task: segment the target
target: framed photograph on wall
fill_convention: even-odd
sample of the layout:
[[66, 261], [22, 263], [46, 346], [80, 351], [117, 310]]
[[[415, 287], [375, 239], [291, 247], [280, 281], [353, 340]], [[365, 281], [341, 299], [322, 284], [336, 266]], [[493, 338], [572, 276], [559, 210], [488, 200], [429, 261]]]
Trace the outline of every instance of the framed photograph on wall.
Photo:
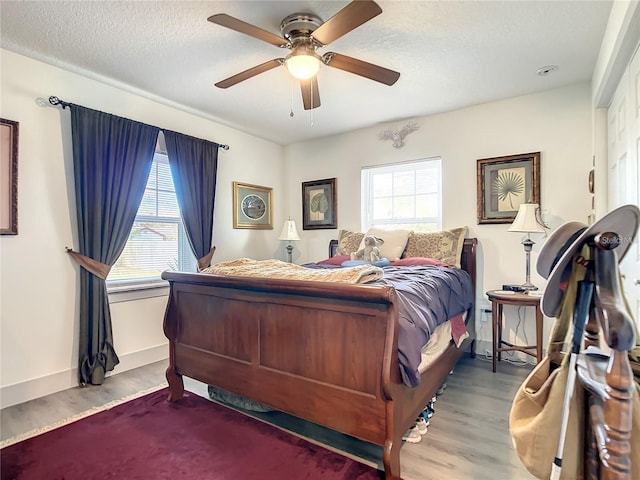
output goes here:
[[18, 134], [19, 126], [18, 122], [0, 118], [0, 197], [0, 234], [5, 235], [17, 235], [18, 231], [17, 226], [17, 179], [18, 157]]
[[530, 153], [477, 160], [477, 210], [478, 224], [488, 224], [513, 223], [521, 203], [533, 203], [540, 204], [540, 152]]
[[337, 229], [337, 203], [336, 178], [326, 179], [306, 182], [302, 182], [303, 230], [324, 229]]
[[272, 216], [272, 188], [248, 184], [237, 182], [233, 182], [233, 203], [234, 207], [233, 218], [233, 228], [240, 229], [273, 229]]

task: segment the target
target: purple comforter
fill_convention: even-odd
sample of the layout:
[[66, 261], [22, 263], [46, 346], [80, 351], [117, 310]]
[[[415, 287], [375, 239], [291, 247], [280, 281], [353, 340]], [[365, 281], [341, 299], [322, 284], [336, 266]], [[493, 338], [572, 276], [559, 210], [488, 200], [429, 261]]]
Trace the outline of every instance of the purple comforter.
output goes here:
[[399, 323], [398, 346], [402, 380], [406, 385], [415, 386], [420, 383], [419, 365], [421, 361], [421, 351], [436, 327], [451, 318], [473, 308], [474, 299], [470, 275], [461, 269], [433, 266], [414, 266], [412, 267], [384, 267], [384, 278], [369, 284], [392, 286], [397, 291]]
[[[383, 267], [384, 273], [383, 278], [367, 284], [389, 286], [396, 290], [399, 321], [398, 349], [401, 374], [403, 383], [409, 386], [417, 386], [420, 382], [419, 366], [421, 361], [421, 351], [436, 327], [453, 317], [473, 308], [474, 298], [471, 279], [468, 273], [460, 269], [436, 266]], [[304, 266], [314, 268], [337, 268], [329, 265], [308, 264]]]

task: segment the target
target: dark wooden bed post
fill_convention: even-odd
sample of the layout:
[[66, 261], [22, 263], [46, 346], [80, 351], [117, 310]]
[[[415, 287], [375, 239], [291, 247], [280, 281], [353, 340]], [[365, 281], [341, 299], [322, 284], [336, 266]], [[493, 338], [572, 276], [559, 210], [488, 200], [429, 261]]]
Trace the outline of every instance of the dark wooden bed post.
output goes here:
[[166, 370], [165, 375], [169, 385], [168, 401], [175, 401], [181, 399], [184, 394], [184, 384], [182, 376], [176, 372], [176, 359], [175, 344], [177, 340], [177, 330], [178, 326], [176, 309], [173, 297], [174, 295], [173, 289], [170, 289], [169, 297], [165, 315], [163, 328], [165, 335], [169, 340], [169, 365]]
[[[400, 372], [400, 367], [397, 353], [398, 321], [388, 325], [387, 338], [383, 363], [385, 366], [382, 373], [382, 393], [387, 400], [385, 405], [386, 427], [386, 438], [382, 447], [382, 457], [385, 470], [385, 480], [401, 480], [400, 451], [403, 444], [402, 437], [406, 430], [401, 413], [402, 408], [396, 408], [396, 405], [405, 406], [400, 400], [396, 403], [395, 399], [402, 399], [403, 388]], [[390, 317], [397, 319], [398, 314], [396, 308], [396, 292], [392, 290], [390, 294]]]
[[404, 443], [402, 437], [407, 428], [399, 409], [395, 408], [393, 401], [386, 403], [387, 427], [387, 437], [382, 448], [382, 457], [385, 470], [385, 480], [401, 480], [401, 472], [400, 455], [401, 449]]
[[471, 358], [475, 358], [475, 353], [476, 333], [475, 329], [476, 309], [476, 300], [475, 296], [477, 292], [477, 274], [476, 253], [478, 240], [475, 238], [465, 238], [461, 258], [461, 267], [470, 274], [472, 285], [472, 289], [474, 293], [474, 304], [470, 312], [468, 312], [467, 322], [467, 329], [472, 339], [469, 343], [469, 351]]
[[388, 439], [383, 447], [383, 464], [385, 467], [385, 480], [401, 480], [400, 471], [400, 450], [402, 446], [402, 438], [394, 440], [392, 439]]

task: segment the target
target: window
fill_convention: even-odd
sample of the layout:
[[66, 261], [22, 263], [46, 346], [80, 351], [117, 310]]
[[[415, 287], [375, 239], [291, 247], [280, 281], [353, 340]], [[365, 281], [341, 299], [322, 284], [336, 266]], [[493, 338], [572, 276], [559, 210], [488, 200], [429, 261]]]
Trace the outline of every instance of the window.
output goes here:
[[196, 271], [196, 260], [190, 248], [181, 218], [167, 155], [163, 152], [156, 151], [142, 201], [126, 245], [120, 257], [110, 271], [107, 282], [110, 291], [127, 290], [164, 284], [160, 277], [163, 270]]
[[362, 232], [370, 228], [403, 229], [421, 232], [440, 231], [442, 226], [441, 211], [441, 158], [430, 159], [380, 166], [363, 168], [361, 172], [361, 184]]

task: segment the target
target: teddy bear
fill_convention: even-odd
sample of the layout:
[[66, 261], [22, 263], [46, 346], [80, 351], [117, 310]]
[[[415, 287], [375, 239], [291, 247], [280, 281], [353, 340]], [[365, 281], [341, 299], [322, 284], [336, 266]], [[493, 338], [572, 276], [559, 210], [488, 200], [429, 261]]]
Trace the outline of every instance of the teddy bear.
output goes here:
[[378, 237], [371, 235], [366, 235], [363, 240], [364, 244], [364, 248], [350, 254], [351, 260], [363, 260], [371, 262], [375, 262], [381, 260], [379, 246], [383, 244], [384, 240]]

